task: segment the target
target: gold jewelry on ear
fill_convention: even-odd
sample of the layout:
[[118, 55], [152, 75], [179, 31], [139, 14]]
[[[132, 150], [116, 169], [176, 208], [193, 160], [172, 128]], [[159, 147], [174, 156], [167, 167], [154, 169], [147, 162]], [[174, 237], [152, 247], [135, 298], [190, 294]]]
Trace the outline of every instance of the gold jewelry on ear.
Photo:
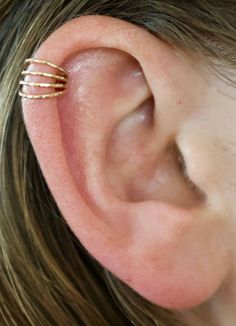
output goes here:
[[18, 94], [22, 97], [30, 99], [41, 99], [50, 98], [58, 96], [63, 95], [67, 86], [68, 75], [66, 71], [62, 68], [58, 66], [53, 63], [40, 59], [34, 58], [29, 58], [25, 60], [25, 64], [33, 63], [42, 64], [49, 66], [53, 68], [55, 68], [60, 71], [59, 72], [55, 74], [44, 72], [25, 70], [22, 71], [22, 75], [40, 76], [52, 78], [55, 80], [51, 83], [47, 82], [48, 83], [30, 82], [22, 80], [21, 80], [19, 84], [22, 85], [32, 86], [39, 87], [52, 87], [59, 90], [52, 93], [44, 94], [27, 94], [19, 90]]

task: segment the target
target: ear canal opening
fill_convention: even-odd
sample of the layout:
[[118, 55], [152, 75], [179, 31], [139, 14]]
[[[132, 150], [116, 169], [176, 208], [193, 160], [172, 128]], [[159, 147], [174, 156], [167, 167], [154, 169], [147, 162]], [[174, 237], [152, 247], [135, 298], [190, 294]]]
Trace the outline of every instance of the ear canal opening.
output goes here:
[[204, 192], [193, 182], [189, 176], [188, 171], [187, 165], [186, 164], [185, 159], [177, 143], [175, 142], [174, 141], [171, 145], [174, 150], [176, 153], [178, 165], [181, 172], [187, 184], [194, 192], [199, 198], [200, 203], [201, 202], [203, 202], [206, 200], [206, 196]]
[[153, 95], [152, 95], [143, 103], [143, 107], [145, 105], [147, 105], [148, 111], [150, 118], [150, 127], [154, 127], [154, 126], [156, 122], [154, 114], [155, 108], [155, 100]]

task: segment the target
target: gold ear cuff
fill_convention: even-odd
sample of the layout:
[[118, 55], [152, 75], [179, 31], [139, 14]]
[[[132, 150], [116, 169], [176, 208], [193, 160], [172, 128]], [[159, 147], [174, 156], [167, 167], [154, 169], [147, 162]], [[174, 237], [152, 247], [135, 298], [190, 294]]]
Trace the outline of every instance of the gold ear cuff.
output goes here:
[[55, 80], [52, 82], [30, 82], [22, 80], [20, 81], [20, 85], [25, 85], [29, 86], [42, 87], [48, 88], [49, 87], [55, 88], [55, 90], [59, 90], [52, 93], [44, 94], [27, 94], [19, 90], [19, 95], [22, 97], [30, 99], [42, 99], [55, 97], [64, 94], [65, 90], [67, 86], [68, 75], [66, 71], [62, 68], [50, 62], [44, 60], [33, 58], [29, 58], [25, 60], [25, 64], [35, 63], [39, 64], [43, 64], [49, 66], [58, 70], [58, 73], [52, 74], [52, 73], [33, 71], [26, 70], [22, 71], [22, 75], [41, 76], [49, 78], [53, 78]]

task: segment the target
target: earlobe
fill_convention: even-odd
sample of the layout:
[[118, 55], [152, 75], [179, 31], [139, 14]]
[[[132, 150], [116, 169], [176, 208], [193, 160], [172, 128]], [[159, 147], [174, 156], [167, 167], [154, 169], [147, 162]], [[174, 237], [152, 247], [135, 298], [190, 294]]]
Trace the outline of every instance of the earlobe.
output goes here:
[[[40, 100], [22, 99], [24, 121], [45, 179], [66, 221], [74, 233], [90, 253], [107, 268], [147, 299], [162, 306], [172, 308], [187, 308], [205, 301], [219, 287], [229, 268], [228, 252], [222, 252], [216, 257], [209, 256], [219, 243], [207, 239], [215, 239], [222, 230], [221, 218], [216, 218], [212, 227], [209, 213], [201, 199], [187, 185], [179, 167], [176, 152], [170, 145], [175, 140], [174, 136], [192, 115], [192, 107], [198, 107], [193, 91], [183, 98], [190, 84], [196, 84], [198, 77], [180, 83], [191, 71], [191, 64], [173, 51], [170, 46], [139, 27], [110, 17], [87, 16], [70, 21], [52, 34], [35, 53], [35, 57], [51, 61], [67, 70], [69, 76], [67, 89], [63, 97]], [[39, 77], [30, 76], [30, 80], [37, 81]], [[56, 73], [52, 68], [48, 68], [47, 73]], [[28, 68], [34, 70], [36, 66], [32, 65]]]

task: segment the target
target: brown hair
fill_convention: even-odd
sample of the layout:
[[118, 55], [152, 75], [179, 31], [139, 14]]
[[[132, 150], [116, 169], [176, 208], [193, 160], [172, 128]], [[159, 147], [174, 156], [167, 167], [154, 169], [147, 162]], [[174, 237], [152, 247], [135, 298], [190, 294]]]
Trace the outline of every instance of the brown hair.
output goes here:
[[113, 16], [138, 25], [175, 46], [195, 55], [204, 60], [221, 73], [224, 68], [236, 68], [235, 48], [236, 42], [236, 1], [220, 0], [173, 1], [163, 0], [96, 0], [53, 0], [49, 1], [37, 0], [0, 0], [0, 115], [0, 187], [1, 191], [0, 212], [0, 325], [7, 325], [133, 325], [183, 325], [177, 318], [174, 312], [154, 305], [144, 299], [101, 266], [82, 246], [72, 233], [60, 213], [43, 177], [23, 123], [20, 100], [17, 94], [18, 83], [25, 59], [29, 57], [51, 33], [65, 22], [81, 15], [96, 14]]

